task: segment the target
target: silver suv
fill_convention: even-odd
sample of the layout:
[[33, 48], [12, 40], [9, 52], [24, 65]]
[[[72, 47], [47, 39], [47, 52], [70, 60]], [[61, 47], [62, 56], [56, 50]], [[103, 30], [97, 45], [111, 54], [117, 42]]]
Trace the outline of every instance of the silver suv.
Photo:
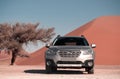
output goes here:
[[93, 74], [94, 72], [94, 52], [92, 48], [95, 48], [96, 46], [97, 45], [93, 44], [90, 46], [85, 37], [82, 35], [79, 37], [69, 37], [63, 36], [63, 37], [59, 35], [55, 38], [55, 39], [51, 44], [50, 46], [50, 44], [46, 44], [46, 46], [48, 49], [45, 54], [46, 65], [46, 69], [47, 73], [49, 73], [57, 71], [57, 68], [85, 68], [85, 71], [89, 73], [87, 74]]

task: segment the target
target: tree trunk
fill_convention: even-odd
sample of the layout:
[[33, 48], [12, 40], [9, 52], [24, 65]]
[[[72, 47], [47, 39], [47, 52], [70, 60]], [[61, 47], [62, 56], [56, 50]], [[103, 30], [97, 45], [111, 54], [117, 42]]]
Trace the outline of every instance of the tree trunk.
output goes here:
[[18, 51], [18, 49], [14, 49], [12, 52], [11, 64], [9, 65], [14, 65], [14, 63], [16, 59]]

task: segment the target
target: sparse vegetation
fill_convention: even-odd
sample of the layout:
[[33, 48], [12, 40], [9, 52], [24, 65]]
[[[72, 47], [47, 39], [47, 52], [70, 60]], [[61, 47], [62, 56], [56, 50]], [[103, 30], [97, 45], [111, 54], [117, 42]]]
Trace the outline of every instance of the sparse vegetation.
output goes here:
[[46, 42], [50, 41], [55, 34], [54, 32], [54, 28], [50, 28], [44, 29], [46, 28], [40, 28], [38, 27], [39, 23], [34, 24], [28, 23], [26, 24], [22, 23], [18, 23], [11, 25], [13, 24], [3, 23], [4, 24], [0, 24], [0, 49], [3, 50], [3, 49], [8, 50], [5, 52], [9, 54], [10, 50], [12, 52], [11, 65], [13, 65], [17, 56], [18, 55], [24, 57], [22, 56], [27, 56], [22, 53], [21, 52], [22, 48], [23, 50], [23, 44], [27, 44], [26, 45], [30, 42], [37, 43], [38, 40], [45, 43]]

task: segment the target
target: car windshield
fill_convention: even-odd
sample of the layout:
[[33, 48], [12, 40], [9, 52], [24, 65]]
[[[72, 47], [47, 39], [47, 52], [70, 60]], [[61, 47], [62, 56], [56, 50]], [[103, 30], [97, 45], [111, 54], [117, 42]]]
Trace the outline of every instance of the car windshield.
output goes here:
[[85, 38], [75, 37], [61, 37], [59, 38], [55, 41], [53, 45], [56, 46], [64, 46], [62, 45], [67, 46], [88, 46], [89, 45]]

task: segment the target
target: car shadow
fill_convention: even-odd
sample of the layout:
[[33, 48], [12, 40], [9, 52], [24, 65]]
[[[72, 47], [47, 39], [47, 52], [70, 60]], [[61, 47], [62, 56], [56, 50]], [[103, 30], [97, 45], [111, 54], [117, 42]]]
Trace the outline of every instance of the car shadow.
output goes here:
[[[56, 72], [48, 73], [51, 74], [86, 74], [82, 71], [76, 70], [57, 70]], [[29, 70], [24, 70], [25, 73], [38, 74], [49, 74], [47, 73], [46, 72], [44, 69], [38, 70], [40, 69], [36, 70], [38, 69], [31, 69]]]

